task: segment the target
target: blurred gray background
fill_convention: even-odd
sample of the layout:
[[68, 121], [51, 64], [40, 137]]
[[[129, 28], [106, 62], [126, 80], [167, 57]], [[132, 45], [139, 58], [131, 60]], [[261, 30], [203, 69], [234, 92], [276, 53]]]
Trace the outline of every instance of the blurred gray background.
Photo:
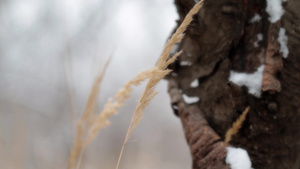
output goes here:
[[[103, 81], [97, 106], [100, 111], [107, 100], [111, 97], [129, 80], [139, 72], [153, 67], [163, 48], [164, 44], [175, 26], [175, 21], [178, 17], [172, 0], [26, 0], [0, 0], [0, 165], [0, 169], [51, 169], [66, 168], [70, 149], [73, 142], [75, 130], [75, 122], [84, 110], [93, 81], [103, 66], [108, 57], [113, 53], [113, 58]], [[125, 149], [120, 169], [185, 169], [191, 167], [191, 160], [179, 119], [171, 111], [166, 81], [161, 81], [156, 89], [159, 93], [145, 111], [144, 118], [133, 134]], [[120, 109], [119, 113], [111, 118], [112, 125], [100, 131], [98, 136], [88, 147], [83, 157], [81, 169], [110, 169], [115, 168], [124, 138], [137, 102], [145, 86], [144, 82], [141, 87], [135, 88], [131, 99]]]

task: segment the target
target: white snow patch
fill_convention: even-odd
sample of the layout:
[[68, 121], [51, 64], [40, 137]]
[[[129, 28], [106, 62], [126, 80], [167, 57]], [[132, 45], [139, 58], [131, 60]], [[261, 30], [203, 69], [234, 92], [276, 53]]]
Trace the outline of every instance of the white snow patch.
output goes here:
[[283, 58], [287, 58], [289, 53], [289, 50], [287, 46], [288, 40], [288, 38], [285, 33], [286, 33], [286, 32], [285, 28], [280, 28], [278, 37], [278, 41], [280, 44], [280, 52], [282, 52], [283, 56]]
[[251, 166], [251, 161], [247, 152], [247, 151], [241, 148], [239, 148], [227, 147], [227, 153], [226, 160], [225, 158], [226, 163], [230, 165], [231, 169], [252, 169]]
[[199, 82], [198, 79], [195, 79], [195, 80], [191, 82], [190, 87], [195, 88], [197, 88], [199, 86]]
[[282, 2], [288, 1], [286, 0], [267, 0], [267, 4], [266, 11], [269, 15], [270, 16], [269, 19], [271, 23], [274, 23], [281, 19], [281, 18], [285, 11], [284, 10], [282, 6]]
[[184, 100], [187, 104], [192, 104], [197, 102], [201, 99], [200, 98], [196, 96], [190, 97], [185, 94], [182, 95]]
[[250, 19], [250, 23], [260, 22], [262, 18], [261, 17], [259, 14], [255, 13], [255, 14], [251, 20]]
[[262, 66], [258, 67], [257, 71], [253, 73], [243, 73], [232, 71], [230, 71], [229, 81], [231, 81], [239, 86], [246, 86], [248, 89], [248, 93], [249, 93], [257, 97], [260, 97], [261, 93], [261, 89], [263, 77], [264, 65], [260, 65]]
[[182, 66], [191, 66], [193, 64], [191, 62], [187, 61], [181, 61], [180, 64]]
[[259, 42], [263, 40], [263, 36], [260, 32], [258, 35], [257, 33], [257, 39], [254, 43], [254, 47], [258, 47], [259, 46], [258, 43]]

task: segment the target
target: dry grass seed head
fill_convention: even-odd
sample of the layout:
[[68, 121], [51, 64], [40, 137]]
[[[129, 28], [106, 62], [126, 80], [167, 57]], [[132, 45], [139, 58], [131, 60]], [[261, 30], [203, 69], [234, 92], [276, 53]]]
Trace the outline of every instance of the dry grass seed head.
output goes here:
[[[170, 70], [165, 70], [169, 64], [173, 63], [182, 51], [178, 52], [172, 57], [168, 60], [169, 55], [174, 47], [174, 44], [182, 40], [184, 36], [183, 32], [184, 32], [192, 20], [192, 16], [197, 13], [203, 4], [203, 0], [196, 4], [193, 8], [187, 15], [184, 21], [173, 35], [168, 41], [155, 67], [154, 68], [140, 73], [133, 79], [124, 85], [115, 96], [106, 103], [103, 110], [95, 119], [90, 121], [88, 126], [88, 131], [87, 136], [83, 139], [86, 128], [84, 128], [86, 121], [92, 117], [93, 112], [95, 109], [95, 101], [99, 92], [99, 86], [101, 82], [108, 64], [107, 63], [104, 69], [100, 75], [96, 80], [94, 84], [85, 110], [82, 117], [77, 125], [77, 132], [75, 142], [71, 151], [69, 161], [69, 169], [73, 168], [78, 157], [83, 148], [87, 146], [96, 136], [99, 130], [109, 125], [110, 123], [108, 120], [109, 117], [117, 112], [117, 108], [121, 107], [124, 103], [126, 99], [130, 97], [132, 90], [131, 86], [138, 86], [143, 81], [149, 78], [151, 78], [148, 83], [145, 90], [140, 99], [133, 116], [131, 124], [126, 136], [124, 144], [125, 145], [134, 129], [139, 123], [142, 117], [142, 113], [145, 108], [150, 102], [157, 93], [154, 90], [154, 86], [165, 76], [170, 73]], [[123, 145], [119, 160], [120, 161], [124, 147]]]
[[[202, 0], [194, 6], [189, 12], [186, 16], [182, 23], [176, 31], [171, 37], [166, 44], [162, 53], [155, 67], [156, 68], [160, 70], [165, 70], [168, 66], [169, 64], [173, 63], [176, 59], [182, 52], [182, 51], [178, 52], [172, 57], [168, 60], [170, 54], [173, 49], [175, 44], [182, 40], [184, 36], [184, 32], [187, 28], [187, 27], [191, 22], [193, 18], [193, 17], [199, 10], [202, 7], [204, 0]], [[117, 169], [119, 168], [120, 162], [124, 149], [125, 145], [128, 141], [131, 134], [136, 127], [139, 123], [142, 118], [142, 115], [143, 111], [157, 93], [155, 91], [154, 93], [154, 88], [159, 81], [166, 75], [164, 74], [158, 74], [160, 75], [152, 76], [148, 82], [144, 91], [139, 101], [133, 114], [132, 119], [125, 138], [120, 154], [118, 162], [116, 168]]]
[[116, 95], [105, 104], [104, 108], [99, 115], [95, 118], [91, 124], [91, 126], [87, 135], [87, 137], [84, 142], [84, 146], [88, 144], [96, 137], [98, 132], [102, 129], [110, 124], [108, 120], [109, 117], [117, 112], [117, 109], [121, 107], [127, 99], [131, 96], [132, 90], [132, 86], [137, 86], [141, 84], [144, 80], [148, 79], [154, 75], [154, 76], [163, 75], [170, 73], [170, 70], [160, 70], [156, 68], [152, 68], [154, 69], [147, 70], [140, 73], [133, 79], [128, 82], [118, 91]]
[[71, 148], [68, 165], [68, 169], [70, 169], [74, 168], [77, 160], [81, 152], [84, 147], [83, 142], [84, 133], [84, 129], [86, 128], [87, 121], [91, 119], [95, 110], [96, 101], [98, 96], [99, 92], [100, 85], [102, 81], [108, 66], [110, 62], [112, 57], [110, 57], [107, 62], [106, 62], [104, 67], [99, 75], [96, 79], [93, 84], [92, 90], [91, 90], [87, 104], [82, 116], [77, 123], [76, 129], [76, 133], [75, 142], [73, 143], [73, 147]]
[[233, 135], [237, 134], [239, 130], [242, 126], [242, 125], [246, 118], [247, 113], [248, 114], [250, 108], [249, 105], [234, 123], [233, 123], [232, 127], [228, 130], [227, 130], [225, 138], [225, 142], [228, 143], [230, 142]]

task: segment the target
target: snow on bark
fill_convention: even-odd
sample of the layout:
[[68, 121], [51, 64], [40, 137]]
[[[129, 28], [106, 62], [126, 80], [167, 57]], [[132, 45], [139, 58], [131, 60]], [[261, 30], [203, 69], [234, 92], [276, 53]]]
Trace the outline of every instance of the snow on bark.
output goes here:
[[283, 55], [283, 58], [287, 58], [289, 53], [289, 50], [287, 46], [288, 40], [288, 38], [285, 33], [286, 33], [286, 32], [285, 28], [280, 28], [278, 37], [278, 41], [280, 44], [280, 51]]
[[195, 79], [195, 80], [191, 82], [190, 87], [193, 88], [197, 88], [199, 85], [198, 79]]
[[263, 40], [263, 36], [260, 32], [258, 35], [257, 33], [257, 39], [254, 43], [254, 47], [259, 47], [258, 41], [259, 42]]
[[271, 23], [274, 23], [281, 19], [281, 18], [285, 11], [284, 10], [282, 6], [282, 3], [288, 1], [286, 0], [267, 0], [267, 4], [266, 11], [269, 15], [270, 16], [269, 19]]
[[191, 66], [193, 64], [191, 62], [187, 61], [181, 61], [180, 64], [182, 66]]
[[181, 95], [183, 96], [184, 101], [188, 104], [192, 104], [197, 102], [201, 99], [199, 97], [195, 96], [191, 97], [186, 95], [186, 94]]
[[258, 67], [257, 71], [253, 73], [243, 73], [232, 71], [230, 71], [229, 81], [231, 81], [241, 87], [242, 86], [246, 86], [248, 89], [248, 93], [249, 93], [257, 97], [260, 97], [261, 93], [262, 82], [263, 78], [264, 65], [260, 65], [262, 66]]
[[225, 158], [226, 163], [230, 165], [231, 169], [252, 169], [251, 166], [252, 165], [247, 151], [241, 148], [239, 148], [227, 147], [227, 153], [226, 160]]
[[256, 14], [252, 17], [254, 18], [251, 18], [250, 23], [260, 22], [261, 20], [261, 16], [259, 14], [255, 13]]

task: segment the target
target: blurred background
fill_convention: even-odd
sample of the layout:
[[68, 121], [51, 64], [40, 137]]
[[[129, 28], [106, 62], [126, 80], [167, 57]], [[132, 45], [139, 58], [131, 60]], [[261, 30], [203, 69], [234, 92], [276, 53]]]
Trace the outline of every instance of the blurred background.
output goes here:
[[[69, 153], [75, 134], [75, 123], [84, 110], [95, 77], [99, 72], [110, 55], [114, 55], [102, 84], [97, 106], [100, 111], [107, 100], [111, 97], [129, 80], [139, 72], [153, 67], [163, 48], [164, 44], [175, 26], [175, 20], [178, 18], [173, 0], [81, 0], [0, 0], [0, 165], [0, 169], [50, 169], [67, 168]], [[191, 160], [179, 119], [171, 111], [166, 81], [161, 81], [157, 87], [158, 94], [145, 111], [144, 118], [131, 137], [125, 149], [121, 163], [120, 169], [185, 169], [191, 167]], [[141, 87], [135, 88], [132, 96], [120, 110], [118, 114], [112, 117], [110, 126], [100, 131], [97, 137], [88, 147], [83, 156], [81, 169], [110, 169], [115, 168], [131, 117], [140, 96], [145, 86], [145, 82]]]

